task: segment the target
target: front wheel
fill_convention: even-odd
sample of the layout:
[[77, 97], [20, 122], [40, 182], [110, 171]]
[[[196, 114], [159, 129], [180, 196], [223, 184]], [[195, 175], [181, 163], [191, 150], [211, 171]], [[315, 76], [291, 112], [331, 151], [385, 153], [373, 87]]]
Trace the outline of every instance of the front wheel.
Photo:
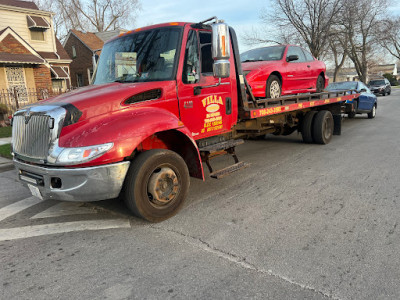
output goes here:
[[368, 114], [368, 118], [370, 119], [375, 118], [376, 114], [376, 106], [374, 105], [372, 109]]
[[281, 82], [278, 76], [274, 75], [270, 75], [267, 81], [266, 94], [267, 99], [268, 98], [279, 98], [281, 95]]
[[182, 206], [188, 192], [190, 182], [188, 168], [183, 158], [173, 151], [162, 149], [156, 149], [140, 153], [133, 161], [126, 177], [122, 193], [122, 196], [128, 208], [137, 216], [151, 222], [159, 222], [171, 217], [177, 213]]

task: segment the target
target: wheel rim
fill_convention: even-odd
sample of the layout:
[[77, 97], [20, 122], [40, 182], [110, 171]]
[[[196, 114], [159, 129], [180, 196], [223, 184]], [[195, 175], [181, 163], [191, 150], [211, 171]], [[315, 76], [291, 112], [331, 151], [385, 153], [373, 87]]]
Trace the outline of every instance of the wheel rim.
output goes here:
[[270, 86], [270, 97], [272, 98], [276, 98], [280, 97], [281, 92], [280, 85], [278, 81], [273, 81]]
[[164, 206], [174, 201], [177, 197], [181, 188], [181, 185], [177, 175], [174, 170], [167, 166], [163, 166], [155, 169], [151, 175], [149, 179], [148, 186], [147, 190], [150, 203], [154, 206]]
[[324, 126], [323, 124], [324, 128], [323, 133], [325, 139], [327, 140], [331, 137], [332, 127], [333, 129], [332, 122], [329, 121], [329, 119], [325, 119]]

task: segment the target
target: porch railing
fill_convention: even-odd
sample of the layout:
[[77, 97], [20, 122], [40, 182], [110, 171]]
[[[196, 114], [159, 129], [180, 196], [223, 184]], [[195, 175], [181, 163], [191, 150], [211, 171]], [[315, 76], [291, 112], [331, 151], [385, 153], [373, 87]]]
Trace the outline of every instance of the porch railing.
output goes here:
[[46, 89], [42, 89], [38, 90], [34, 89], [28, 89], [22, 92], [16, 88], [12, 88], [8, 89], [0, 89], [0, 104], [5, 104], [8, 110], [8, 113], [11, 114], [20, 108], [29, 104], [30, 104], [64, 93], [60, 90], [53, 90], [50, 92]]

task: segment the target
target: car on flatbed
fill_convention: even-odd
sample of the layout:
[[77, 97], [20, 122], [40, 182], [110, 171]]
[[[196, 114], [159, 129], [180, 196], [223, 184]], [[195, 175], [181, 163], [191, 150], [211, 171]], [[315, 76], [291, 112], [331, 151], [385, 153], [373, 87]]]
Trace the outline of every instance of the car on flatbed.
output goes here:
[[255, 97], [262, 98], [277, 98], [281, 96], [302, 93], [322, 92], [327, 85], [329, 80], [326, 74], [326, 68], [325, 63], [316, 59], [307, 50], [295, 45], [276, 45], [278, 46], [263, 47], [247, 51], [241, 54], [242, 67]]

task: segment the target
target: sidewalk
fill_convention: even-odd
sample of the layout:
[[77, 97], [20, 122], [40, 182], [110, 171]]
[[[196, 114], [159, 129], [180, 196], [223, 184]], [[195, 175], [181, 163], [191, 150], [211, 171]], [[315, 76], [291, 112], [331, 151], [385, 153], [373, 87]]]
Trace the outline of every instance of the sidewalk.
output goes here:
[[7, 159], [3, 157], [0, 157], [0, 173], [5, 171], [12, 170], [14, 167], [12, 160]]
[[[12, 160], [7, 159], [3, 157], [0, 157], [0, 172], [9, 171], [7, 170], [12, 170], [14, 167], [12, 161]], [[3, 145], [11, 143], [11, 137], [7, 137], [9, 138], [0, 138], [0, 146]]]
[[11, 143], [11, 137], [6, 137], [8, 138], [0, 138], [0, 145], [8, 144]]

